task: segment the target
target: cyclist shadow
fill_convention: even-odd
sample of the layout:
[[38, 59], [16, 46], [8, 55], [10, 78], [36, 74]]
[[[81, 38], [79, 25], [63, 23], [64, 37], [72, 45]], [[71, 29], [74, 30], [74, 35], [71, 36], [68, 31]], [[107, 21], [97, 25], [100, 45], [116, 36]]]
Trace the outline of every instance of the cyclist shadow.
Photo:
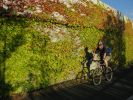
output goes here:
[[86, 65], [89, 70], [89, 68], [93, 58], [93, 56], [92, 52], [88, 52], [88, 47], [85, 47], [84, 51], [85, 53], [85, 58], [87, 62]]
[[88, 77], [90, 70], [90, 65], [92, 62], [93, 57], [93, 53], [92, 52], [88, 52], [88, 47], [85, 47], [84, 51], [85, 53], [84, 59], [85, 58], [81, 63], [82, 70], [79, 72], [78, 73], [76, 77], [77, 82], [79, 79], [79, 82], [84, 82], [82, 81], [88, 79], [89, 75]]

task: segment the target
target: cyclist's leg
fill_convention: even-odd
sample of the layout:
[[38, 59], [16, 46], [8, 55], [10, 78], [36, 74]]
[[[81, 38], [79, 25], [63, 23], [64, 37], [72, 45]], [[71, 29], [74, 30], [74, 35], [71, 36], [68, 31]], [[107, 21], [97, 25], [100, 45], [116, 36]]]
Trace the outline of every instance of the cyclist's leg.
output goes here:
[[106, 56], [104, 60], [105, 66], [108, 67], [108, 63], [110, 59], [110, 56]]
[[108, 62], [106, 58], [105, 57], [104, 62], [106, 67], [108, 67]]

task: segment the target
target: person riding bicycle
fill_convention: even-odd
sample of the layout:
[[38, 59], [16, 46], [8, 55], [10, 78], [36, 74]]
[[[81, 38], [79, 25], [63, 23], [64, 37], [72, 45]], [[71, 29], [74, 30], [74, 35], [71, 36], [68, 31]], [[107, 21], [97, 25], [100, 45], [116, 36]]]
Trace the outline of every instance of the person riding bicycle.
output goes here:
[[104, 63], [107, 68], [108, 66], [109, 56], [107, 55], [106, 48], [103, 43], [102, 41], [99, 41], [98, 45], [95, 52], [93, 60], [94, 59], [95, 61], [96, 56], [99, 55], [100, 56], [100, 60], [102, 64]]

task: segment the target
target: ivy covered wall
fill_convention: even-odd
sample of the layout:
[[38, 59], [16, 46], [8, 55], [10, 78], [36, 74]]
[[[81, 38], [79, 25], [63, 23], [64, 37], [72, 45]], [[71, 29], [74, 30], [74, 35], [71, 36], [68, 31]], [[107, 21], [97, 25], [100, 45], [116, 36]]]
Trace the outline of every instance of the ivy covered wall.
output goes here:
[[115, 15], [112, 10], [108, 11], [104, 7], [100, 5], [96, 5], [90, 2], [83, 0], [82, 3], [70, 3], [71, 7], [69, 7], [63, 3], [59, 3], [51, 1], [45, 2], [43, 3], [44, 11], [38, 13], [28, 13], [25, 15], [17, 15], [12, 13], [12, 9], [8, 10], [4, 10], [0, 19], [0, 69], [1, 73], [0, 77], [1, 83], [3, 88], [0, 89], [0, 93], [3, 93], [3, 91], [8, 94], [9, 93], [21, 93], [26, 92], [40, 88], [45, 87], [68, 80], [75, 79], [76, 75], [81, 69], [80, 63], [83, 59], [85, 55], [84, 49], [87, 47], [91, 50], [95, 50], [97, 44], [100, 39], [104, 39], [106, 46], [112, 48], [112, 60], [113, 68], [117, 67], [122, 68], [128, 67], [128, 65], [132, 64], [133, 58], [133, 47], [129, 45], [133, 44], [133, 32], [132, 23], [130, 20], [120, 19], [119, 14]]

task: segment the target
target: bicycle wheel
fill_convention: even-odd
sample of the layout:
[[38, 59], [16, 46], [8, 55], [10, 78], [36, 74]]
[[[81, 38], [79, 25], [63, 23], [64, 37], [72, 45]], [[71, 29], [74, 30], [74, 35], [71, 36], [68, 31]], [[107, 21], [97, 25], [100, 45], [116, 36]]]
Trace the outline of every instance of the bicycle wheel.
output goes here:
[[102, 70], [100, 68], [96, 68], [98, 69], [93, 70], [92, 79], [94, 85], [100, 85], [102, 80]]
[[113, 72], [111, 67], [106, 67], [105, 74], [105, 76], [106, 80], [110, 82], [111, 81], [112, 81], [113, 76]]

